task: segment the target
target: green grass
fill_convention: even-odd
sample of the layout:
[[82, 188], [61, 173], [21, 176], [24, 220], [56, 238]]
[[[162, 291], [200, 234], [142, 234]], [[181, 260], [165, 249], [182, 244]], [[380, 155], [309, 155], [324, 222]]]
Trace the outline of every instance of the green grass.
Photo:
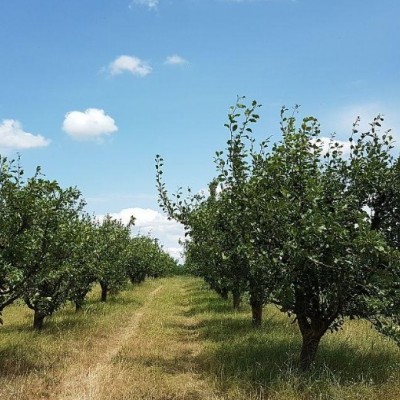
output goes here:
[[[109, 303], [103, 304], [98, 301], [99, 293], [97, 289], [92, 293], [83, 312], [77, 314], [70, 305], [47, 320], [43, 332], [37, 333], [32, 330], [32, 312], [22, 305], [15, 305], [6, 309], [4, 315], [5, 325], [0, 328], [0, 400], [22, 400], [55, 399], [61, 393], [60, 384], [75, 366], [83, 370], [92, 368], [97, 356], [110, 346], [130, 318], [137, 312], [141, 314], [140, 324], [125, 341], [104, 370], [96, 400], [117, 399], [254, 400], [341, 399], [400, 400], [400, 351], [396, 345], [378, 334], [364, 321], [347, 321], [342, 331], [324, 336], [317, 357], [317, 362], [306, 375], [297, 369], [300, 346], [300, 337], [297, 326], [274, 307], [266, 306], [262, 328], [257, 331], [251, 328], [249, 307], [244, 305], [240, 312], [233, 311], [229, 302], [225, 302], [212, 292], [199, 280], [187, 276], [150, 281], [111, 298]], [[148, 295], [161, 286], [154, 298]]]
[[306, 375], [298, 370], [298, 359], [301, 343], [297, 325], [272, 306], [265, 307], [263, 324], [261, 330], [253, 330], [250, 325], [250, 309], [245, 305], [240, 313], [232, 311], [229, 303], [221, 300], [211, 292], [192, 282], [192, 306], [189, 313], [198, 317], [199, 340], [205, 343], [205, 350], [198, 358], [204, 372], [210, 374], [217, 380], [222, 391], [226, 393], [243, 389], [253, 398], [292, 399], [400, 399], [400, 352], [397, 346], [371, 329], [368, 323], [360, 321], [347, 321], [343, 330], [337, 333], [328, 333], [322, 340], [315, 366]]

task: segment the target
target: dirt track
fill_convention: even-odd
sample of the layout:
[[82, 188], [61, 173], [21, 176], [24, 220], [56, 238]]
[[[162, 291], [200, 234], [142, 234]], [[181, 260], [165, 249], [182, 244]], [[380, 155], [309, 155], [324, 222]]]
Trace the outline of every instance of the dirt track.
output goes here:
[[159, 286], [148, 295], [146, 303], [138, 310], [133, 314], [131, 319], [124, 324], [124, 327], [118, 330], [112, 338], [107, 340], [106, 345], [101, 352], [97, 353], [90, 366], [84, 366], [80, 368], [74, 367], [71, 371], [67, 371], [59, 387], [57, 400], [90, 400], [99, 399], [101, 395], [100, 391], [102, 378], [107, 376], [112, 368], [112, 359], [117, 355], [129, 338], [135, 335], [139, 327], [141, 319], [146, 311], [150, 306], [152, 301], [159, 291], [161, 290], [162, 286]]

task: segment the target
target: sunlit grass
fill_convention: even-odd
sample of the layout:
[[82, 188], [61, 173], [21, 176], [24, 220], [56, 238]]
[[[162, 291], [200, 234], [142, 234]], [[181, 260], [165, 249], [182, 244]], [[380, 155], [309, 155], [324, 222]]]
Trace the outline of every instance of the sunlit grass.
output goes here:
[[[341, 399], [400, 400], [400, 352], [397, 346], [374, 331], [364, 321], [347, 321], [342, 331], [326, 335], [321, 342], [316, 364], [309, 373], [303, 374], [297, 369], [300, 340], [297, 325], [272, 306], [267, 307], [262, 328], [256, 331], [251, 328], [249, 309], [245, 304], [240, 312], [233, 311], [229, 302], [225, 302], [212, 292], [199, 280], [188, 277], [179, 277], [151, 281], [111, 298], [108, 304], [98, 302], [99, 292], [93, 292], [83, 312], [76, 314], [72, 306], [64, 309], [47, 321], [43, 332], [37, 333], [31, 329], [32, 314], [26, 307], [16, 305], [5, 310], [5, 324], [0, 330], [0, 400], [76, 398], [63, 395], [63, 383], [68, 377], [76, 379], [76, 394], [87, 382], [85, 371], [100, 371], [93, 383], [96, 389], [90, 398], [98, 400], [125, 399], [248, 400]], [[138, 316], [138, 323], [120, 345], [114, 342], [134, 315]], [[100, 358], [112, 346], [119, 351], [111, 352], [110, 360]], [[152, 296], [156, 287], [161, 289]]]
[[4, 310], [4, 325], [0, 329], [0, 400], [30, 400], [42, 398], [54, 399], [57, 392], [57, 387], [61, 381], [66, 370], [75, 367], [89, 366], [91, 362], [106, 343], [108, 338], [121, 326], [129, 315], [141, 306], [147, 295], [158, 283], [154, 281], [150, 281], [131, 290], [122, 292], [114, 297], [110, 297], [109, 302], [105, 304], [98, 301], [100, 295], [98, 289], [93, 290], [84, 309], [77, 314], [72, 306], [67, 306], [46, 321], [43, 331], [38, 333], [31, 328], [33, 315], [29, 309], [22, 305], [13, 305]]

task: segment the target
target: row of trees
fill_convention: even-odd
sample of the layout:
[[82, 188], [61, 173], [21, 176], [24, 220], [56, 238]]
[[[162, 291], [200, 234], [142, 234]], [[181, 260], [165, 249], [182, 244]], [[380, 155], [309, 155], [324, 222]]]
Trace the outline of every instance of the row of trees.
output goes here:
[[181, 189], [171, 199], [162, 180], [163, 159], [158, 155], [156, 160], [157, 180], [160, 204], [170, 217], [184, 223], [188, 236], [186, 243], [186, 265], [194, 274], [203, 277], [223, 298], [232, 293], [234, 307], [239, 307], [241, 297], [245, 292], [250, 299], [253, 326], [261, 326], [263, 304], [274, 303], [282, 311], [295, 318], [303, 339], [300, 357], [301, 368], [306, 371], [314, 361], [321, 338], [328, 331], [338, 330], [343, 324], [346, 317], [367, 319], [380, 331], [400, 342], [400, 274], [399, 249], [400, 227], [400, 160], [392, 155], [392, 138], [389, 132], [381, 133], [379, 129], [384, 118], [377, 116], [371, 124], [368, 132], [358, 133], [358, 119], [347, 144], [321, 136], [319, 122], [313, 117], [303, 118], [300, 127], [296, 126], [297, 106], [291, 116], [285, 108], [281, 112], [281, 140], [271, 145], [268, 140], [257, 144], [252, 135], [252, 126], [259, 118], [257, 101], [247, 107], [239, 97], [237, 104], [231, 108], [226, 126], [230, 134], [225, 152], [217, 151], [215, 159], [217, 174], [209, 185], [209, 195], [183, 195]]
[[57, 182], [44, 179], [38, 167], [34, 175], [25, 181], [23, 171], [18, 161], [10, 161], [0, 157], [0, 315], [5, 307], [20, 299], [34, 311], [34, 328], [42, 329], [44, 319], [52, 314], [68, 301], [73, 302], [78, 310], [83, 306], [86, 296], [95, 283], [99, 283], [101, 287], [101, 300], [106, 301], [109, 292], [121, 289], [129, 279], [134, 283], [139, 283], [147, 277], [156, 277], [163, 276], [174, 270], [176, 262], [162, 250], [156, 241], [144, 236], [131, 237], [131, 227], [134, 223], [134, 219], [126, 226], [121, 222], [106, 216], [101, 222], [84, 211], [85, 204], [79, 191], [75, 188], [63, 189]]

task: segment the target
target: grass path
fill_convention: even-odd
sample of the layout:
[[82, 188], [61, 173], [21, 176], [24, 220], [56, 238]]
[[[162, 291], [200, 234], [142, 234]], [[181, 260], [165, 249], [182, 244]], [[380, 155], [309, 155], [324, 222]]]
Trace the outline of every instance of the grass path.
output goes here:
[[159, 286], [149, 294], [144, 305], [131, 316], [117, 332], [114, 332], [112, 337], [107, 337], [100, 353], [96, 353], [94, 358], [91, 361], [91, 365], [79, 368], [73, 367], [70, 371], [66, 372], [59, 389], [58, 400], [92, 400], [100, 398], [99, 388], [101, 387], [101, 381], [110, 374], [113, 367], [111, 361], [118, 353], [127, 341], [134, 336], [138, 329], [139, 325], [144, 313], [151, 307], [151, 302], [163, 286]]
[[198, 318], [191, 315], [192, 301], [193, 279], [187, 278], [176, 278], [167, 280], [160, 291], [143, 311], [139, 326], [134, 335], [129, 336], [118, 353], [114, 355], [112, 366], [102, 380], [97, 392], [101, 395], [96, 399], [107, 400], [115, 399], [128, 400], [221, 400], [225, 398], [220, 395], [212, 378], [203, 373], [197, 361], [203, 349], [201, 343], [198, 339]]
[[93, 291], [83, 314], [76, 314], [71, 306], [66, 308], [47, 321], [43, 332], [37, 333], [31, 329], [31, 312], [21, 304], [7, 308], [4, 316], [5, 324], [0, 331], [0, 400], [90, 400], [122, 400], [126, 399], [161, 400], [175, 399], [196, 400], [222, 400], [212, 378], [207, 377], [199, 368], [197, 358], [203, 349], [198, 339], [198, 319], [191, 314], [193, 285], [198, 287], [198, 282], [190, 278], [170, 278], [150, 281], [117, 295], [105, 304], [100, 303], [98, 290]]
[[229, 303], [221, 300], [199, 280], [187, 276], [157, 280], [151, 280], [111, 298], [107, 305], [98, 302], [99, 290], [94, 290], [83, 313], [76, 314], [72, 307], [65, 308], [48, 321], [42, 333], [34, 333], [30, 327], [32, 316], [28, 309], [20, 305], [9, 307], [4, 314], [5, 325], [0, 328], [0, 400], [280, 400], [400, 400], [400, 351], [394, 344], [380, 336], [362, 321], [349, 321], [341, 332], [324, 337], [318, 355], [317, 365], [307, 374], [302, 374], [296, 369], [300, 340], [297, 326], [273, 307], [266, 307], [263, 327], [259, 330], [252, 330], [250, 322], [250, 310], [245, 304], [241, 312], [234, 312]]

